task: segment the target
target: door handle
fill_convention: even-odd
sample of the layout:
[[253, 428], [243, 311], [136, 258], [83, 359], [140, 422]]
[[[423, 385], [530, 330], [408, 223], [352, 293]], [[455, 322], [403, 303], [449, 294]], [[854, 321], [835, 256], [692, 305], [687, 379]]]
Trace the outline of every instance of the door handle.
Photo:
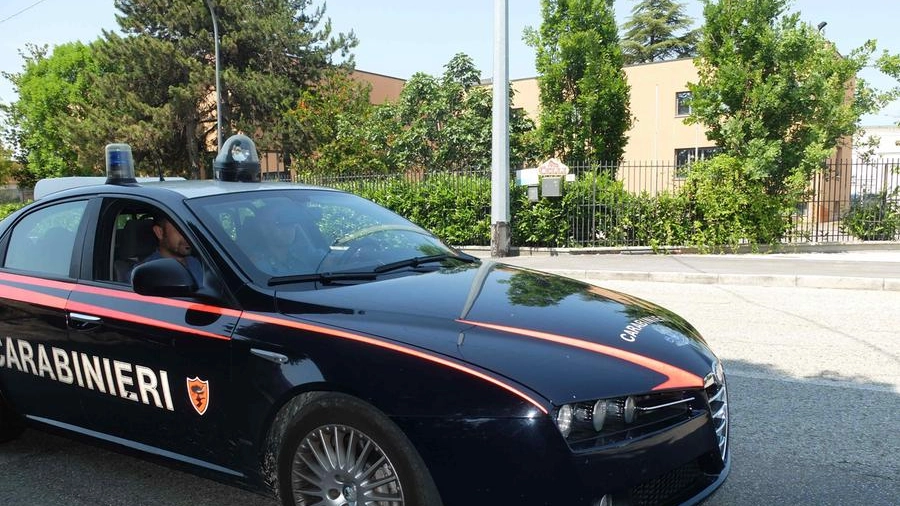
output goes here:
[[99, 326], [104, 322], [100, 317], [96, 316], [73, 312], [68, 313], [69, 326], [79, 330], [89, 330]]

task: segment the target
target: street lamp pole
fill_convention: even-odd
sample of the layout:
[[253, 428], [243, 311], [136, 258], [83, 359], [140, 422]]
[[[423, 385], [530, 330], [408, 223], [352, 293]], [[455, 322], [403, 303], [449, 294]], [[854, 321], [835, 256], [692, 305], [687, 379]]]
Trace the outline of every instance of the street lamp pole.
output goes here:
[[504, 257], [509, 255], [510, 247], [509, 190], [509, 101], [508, 90], [509, 86], [508, 71], [508, 0], [494, 0], [494, 60], [492, 86], [493, 90], [492, 149], [491, 220], [491, 257]]
[[221, 80], [220, 65], [219, 34], [218, 33], [218, 22], [211, 0], [206, 0], [213, 22], [214, 37], [215, 55], [216, 101], [216, 105], [217, 117], [216, 121], [217, 129], [217, 147], [220, 151], [223, 145], [222, 114]]

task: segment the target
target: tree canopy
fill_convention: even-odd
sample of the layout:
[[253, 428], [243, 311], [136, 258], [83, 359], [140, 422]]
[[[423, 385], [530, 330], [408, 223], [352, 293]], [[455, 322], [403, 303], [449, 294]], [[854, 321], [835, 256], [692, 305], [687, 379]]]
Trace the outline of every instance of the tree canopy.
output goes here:
[[620, 161], [627, 141], [626, 133], [632, 124], [629, 102], [629, 87], [622, 69], [623, 58], [611, 0], [542, 0], [542, 24], [539, 30], [528, 28], [525, 35], [526, 42], [535, 48], [541, 107], [539, 128], [545, 152], [579, 161]]
[[[330, 119], [320, 119], [317, 123], [328, 125], [324, 130], [333, 141], [320, 144], [308, 168], [313, 171], [335, 173], [405, 171], [409, 169], [432, 170], [463, 170], [489, 167], [491, 163], [492, 96], [489, 88], [482, 86], [478, 71], [470, 57], [461, 53], [452, 57], [439, 77], [417, 72], [406, 83], [397, 101], [366, 108], [357, 100], [350, 100], [351, 107], [347, 108], [344, 99], [332, 106], [327, 104], [304, 102], [293, 113], [297, 118], [316, 117], [334, 113]], [[522, 111], [510, 110], [510, 164], [517, 167], [538, 157], [532, 136], [534, 124]], [[337, 85], [333, 89], [342, 90], [345, 86]]]
[[672, 0], [639, 0], [632, 9], [630, 18], [622, 25], [625, 31], [622, 42], [624, 60], [626, 64], [648, 63], [683, 57], [695, 56], [700, 30], [691, 28], [694, 20], [684, 13], [685, 4]]
[[[115, 0], [122, 34], [107, 32], [90, 46], [60, 46], [49, 59], [39, 53], [26, 60], [25, 71], [13, 78], [21, 98], [10, 110], [20, 149], [29, 151], [27, 169], [39, 177], [61, 174], [61, 165], [83, 171], [102, 169], [105, 143], [124, 142], [131, 144], [139, 171], [198, 177], [209, 162], [215, 149], [216, 110], [214, 45], [211, 15], [206, 3], [193, 0]], [[311, 142], [306, 129], [300, 128], [286, 115], [321, 77], [324, 70], [334, 66], [333, 57], [341, 55], [345, 66], [353, 67], [349, 50], [357, 43], [353, 33], [332, 35], [330, 22], [324, 18], [324, 4], [314, 9], [311, 0], [275, 0], [263, 2], [216, 0], [214, 8], [219, 23], [224, 136], [235, 130], [254, 134], [261, 149], [289, 153]], [[60, 86], [54, 86], [54, 74], [60, 74]], [[61, 128], [42, 128], [49, 123], [65, 126]]]
[[708, 136], [730, 155], [743, 160], [747, 178], [764, 181], [769, 194], [779, 194], [791, 188], [802, 188], [842, 138], [848, 137], [855, 131], [861, 115], [874, 109], [886, 96], [876, 94], [864, 81], [856, 79], [856, 74], [868, 64], [875, 49], [873, 40], [843, 56], [816, 28], [799, 21], [799, 13], [789, 13], [790, 0], [704, 0], [705, 25], [698, 60], [699, 82], [688, 85], [693, 95], [691, 121], [701, 123], [708, 129]]
[[78, 121], [83, 118], [88, 108], [85, 98], [90, 86], [90, 79], [98, 70], [92, 47], [78, 42], [59, 45], [48, 56], [48, 48], [29, 45], [22, 54], [25, 61], [22, 73], [4, 74], [17, 89], [19, 98], [16, 102], [3, 107], [7, 116], [5, 128], [6, 135], [14, 142], [20, 161], [29, 168], [29, 172], [17, 172], [16, 179], [27, 187], [39, 178], [88, 174], [91, 168], [76, 164], [76, 149], [73, 137], [73, 129]]

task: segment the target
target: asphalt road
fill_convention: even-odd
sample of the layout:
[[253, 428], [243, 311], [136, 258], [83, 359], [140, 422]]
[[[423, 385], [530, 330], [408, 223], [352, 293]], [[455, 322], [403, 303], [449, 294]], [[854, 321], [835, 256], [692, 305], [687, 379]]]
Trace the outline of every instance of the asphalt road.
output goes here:
[[[674, 309], [696, 325], [724, 361], [728, 377], [732, 424], [733, 470], [727, 482], [707, 504], [734, 506], [769, 504], [814, 505], [900, 505], [900, 337], [898, 333], [900, 292], [610, 281], [603, 285], [626, 291]], [[0, 447], [0, 503], [7, 506], [86, 505], [245, 506], [276, 506], [272, 500], [140, 460], [29, 430], [20, 440]]]

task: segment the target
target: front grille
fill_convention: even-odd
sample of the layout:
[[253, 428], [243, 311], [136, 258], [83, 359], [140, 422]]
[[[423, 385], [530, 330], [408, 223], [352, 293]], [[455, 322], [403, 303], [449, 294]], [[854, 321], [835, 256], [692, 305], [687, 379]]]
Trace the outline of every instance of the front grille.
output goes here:
[[708, 485], [709, 478], [701, 469], [697, 461], [692, 461], [684, 466], [671, 470], [660, 476], [637, 485], [630, 490], [631, 500], [630, 504], [634, 506], [653, 506], [673, 504], [678, 502], [685, 497], [693, 495], [703, 488]]
[[714, 381], [706, 387], [706, 392], [708, 400], [711, 417], [714, 425], [721, 457], [724, 463], [727, 457], [728, 437], [728, 429], [729, 425], [728, 414], [728, 406], [726, 386], [724, 381], [720, 384]]

